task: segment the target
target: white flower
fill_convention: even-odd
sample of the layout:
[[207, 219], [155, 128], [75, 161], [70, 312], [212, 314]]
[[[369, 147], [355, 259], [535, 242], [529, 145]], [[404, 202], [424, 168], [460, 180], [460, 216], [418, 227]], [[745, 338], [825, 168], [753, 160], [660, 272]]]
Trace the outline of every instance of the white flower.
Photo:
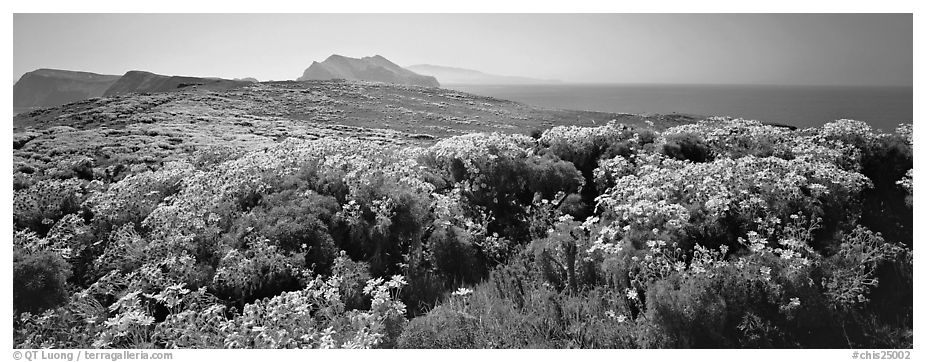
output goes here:
[[460, 287], [456, 291], [452, 293], [453, 294], [451, 295], [464, 297], [469, 295], [473, 293], [472, 289]]
[[771, 279], [771, 274], [770, 276], [771, 270], [769, 267], [764, 266], [760, 268], [760, 271], [763, 276], [763, 278], [767, 281]]
[[391, 279], [391, 280], [386, 283], [388, 287], [393, 288], [400, 288], [405, 285], [407, 284], [407, 283], [402, 275], [394, 275]]
[[629, 288], [625, 289], [625, 291], [626, 297], [630, 299], [635, 300], [638, 298], [638, 294], [636, 290], [632, 288]]

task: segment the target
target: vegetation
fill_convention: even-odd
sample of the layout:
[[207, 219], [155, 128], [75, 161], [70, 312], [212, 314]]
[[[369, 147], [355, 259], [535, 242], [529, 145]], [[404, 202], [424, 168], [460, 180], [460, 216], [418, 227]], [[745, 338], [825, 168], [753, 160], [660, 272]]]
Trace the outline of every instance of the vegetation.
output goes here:
[[425, 146], [390, 145], [357, 138], [288, 139], [244, 152], [218, 147], [162, 158], [138, 168], [111, 160], [103, 167], [79, 154], [56, 155], [36, 168], [20, 162], [14, 169], [14, 341], [17, 348], [705, 348], [912, 348], [912, 131], [908, 124], [891, 133], [876, 132], [862, 122], [840, 120], [818, 128], [791, 130], [750, 121], [718, 118], [664, 129], [610, 123], [599, 127], [560, 126], [529, 135], [478, 133], [446, 138]]

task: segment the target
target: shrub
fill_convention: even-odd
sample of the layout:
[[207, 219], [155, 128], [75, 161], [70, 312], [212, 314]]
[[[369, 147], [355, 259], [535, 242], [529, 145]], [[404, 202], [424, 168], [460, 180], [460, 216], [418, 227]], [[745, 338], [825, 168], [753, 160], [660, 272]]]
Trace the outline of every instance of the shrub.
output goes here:
[[544, 198], [551, 199], [559, 192], [572, 193], [577, 193], [584, 183], [584, 179], [581, 174], [572, 163], [556, 159], [554, 156], [548, 154], [541, 157], [532, 157], [525, 160], [526, 168], [521, 176], [527, 181], [527, 191], [531, 195], [538, 193]]
[[111, 185], [104, 191], [91, 194], [84, 204], [94, 214], [94, 220], [104, 232], [118, 227], [128, 223], [139, 225], [162, 201], [178, 192], [181, 188], [183, 180], [191, 176], [193, 172], [192, 168], [188, 163], [167, 163], [157, 171], [148, 171], [129, 176]]
[[863, 202], [861, 219], [859, 223], [885, 235], [888, 239], [902, 242], [906, 245], [912, 246], [913, 238], [913, 213], [907, 202], [907, 192], [901, 188], [897, 187], [897, 181], [902, 180], [913, 166], [912, 146], [901, 136], [889, 135], [865, 142], [869, 147], [862, 150], [861, 165], [861, 173], [871, 179], [873, 187], [863, 192], [861, 196]]
[[694, 279], [680, 280], [671, 278], [666, 280], [661, 280], [648, 287], [646, 299], [646, 313], [647, 323], [651, 323], [652, 327], [644, 337], [649, 348], [719, 348], [733, 345], [725, 338], [724, 327], [727, 323], [726, 302], [703, 279]]
[[71, 152], [55, 158], [19, 153], [23, 160], [14, 176], [14, 276], [14, 339], [19, 348], [245, 347], [574, 348], [683, 347], [787, 348], [912, 347], [912, 204], [912, 143], [909, 126], [894, 135], [878, 134], [860, 122], [840, 121], [818, 129], [790, 130], [742, 120], [716, 119], [661, 131], [636, 131], [613, 122], [598, 128], [555, 127], [538, 135], [474, 134], [444, 139], [429, 148], [382, 146], [366, 141], [331, 138], [308, 142], [292, 139], [241, 155], [218, 149], [200, 154], [191, 162], [127, 166], [118, 158], [92, 181], [48, 178], [54, 173], [87, 174], [63, 161]]
[[13, 301], [14, 313], [27, 312], [39, 312], [56, 307], [67, 301], [68, 295], [67, 279], [71, 277], [71, 267], [60, 255], [52, 251], [27, 252], [17, 247], [14, 251], [13, 270]]
[[53, 178], [64, 179], [77, 178], [87, 180], [94, 180], [94, 175], [95, 159], [88, 157], [74, 157], [58, 161], [55, 167], [46, 170], [46, 176]]
[[698, 135], [690, 133], [683, 133], [679, 134], [673, 134], [666, 137], [666, 142], [663, 146], [662, 152], [672, 158], [680, 160], [688, 160], [694, 162], [705, 162], [711, 160], [711, 154], [709, 146]]
[[137, 269], [142, 265], [145, 259], [145, 248], [148, 243], [132, 226], [127, 224], [115, 230], [109, 235], [109, 239], [101, 253], [97, 256], [93, 262], [93, 276], [98, 278], [114, 270], [124, 273], [128, 273]]
[[406, 327], [398, 339], [397, 347], [405, 349], [455, 349], [482, 348], [478, 336], [480, 327], [475, 317], [464, 313], [451, 310], [445, 307], [438, 307], [426, 315], [413, 319]]
[[284, 291], [294, 290], [298, 287], [300, 274], [297, 259], [282, 252], [276, 247], [268, 244], [267, 240], [256, 237], [249, 237], [246, 246], [242, 249], [231, 249], [225, 253], [219, 263], [213, 278], [213, 288], [221, 295], [227, 296], [236, 301], [241, 305], [259, 298], [276, 295]]
[[312, 191], [299, 192], [295, 190], [288, 190], [263, 197], [258, 206], [239, 217], [226, 235], [227, 243], [234, 245], [251, 232], [269, 239], [271, 244], [287, 252], [305, 252], [305, 266], [320, 274], [327, 273], [337, 253], [337, 249], [331, 236], [329, 230], [334, 214], [340, 209], [334, 197], [320, 195]]
[[577, 169], [585, 173], [590, 171], [597, 165], [597, 161], [605, 151], [613, 147], [617, 147], [622, 142], [632, 139], [633, 131], [625, 125], [612, 122], [600, 127], [578, 127], [574, 126], [564, 127], [554, 127], [545, 131], [540, 139], [539, 143], [561, 159], [573, 163]]
[[532, 129], [528, 134], [531, 138], [535, 139], [539, 139], [542, 135], [543, 134], [543, 130], [539, 129]]
[[236, 148], [224, 146], [211, 146], [195, 152], [192, 157], [191, 164], [196, 168], [202, 170], [207, 170], [215, 166], [224, 162], [237, 159], [246, 153], [243, 150]]
[[366, 283], [370, 279], [369, 270], [369, 265], [363, 262], [357, 262], [350, 259], [345, 252], [341, 251], [338, 257], [334, 259], [332, 270], [332, 275], [340, 279], [340, 289], [342, 301], [347, 309], [360, 309], [368, 305], [369, 301], [363, 293], [363, 289]]
[[591, 207], [584, 202], [581, 195], [575, 193], [571, 193], [564, 198], [559, 208], [562, 214], [569, 215], [578, 220], [582, 220], [591, 215], [592, 212]]
[[437, 228], [429, 237], [428, 241], [431, 257], [431, 262], [437, 272], [441, 274], [450, 285], [468, 284], [477, 282], [483, 277], [486, 270], [484, 262], [480, 257], [476, 248], [469, 239], [469, 235], [464, 233], [456, 227]]
[[40, 181], [27, 188], [14, 192], [13, 217], [14, 225], [19, 228], [27, 228], [42, 235], [48, 232], [54, 223], [65, 215], [81, 212], [80, 204], [84, 201], [85, 197], [83, 182], [72, 179], [62, 181], [49, 179]]

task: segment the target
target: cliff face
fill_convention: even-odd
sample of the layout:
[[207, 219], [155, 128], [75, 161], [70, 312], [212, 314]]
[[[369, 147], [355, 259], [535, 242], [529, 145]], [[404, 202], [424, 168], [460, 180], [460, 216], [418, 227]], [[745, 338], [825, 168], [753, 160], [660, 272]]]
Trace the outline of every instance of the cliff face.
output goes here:
[[440, 85], [435, 77], [421, 75], [399, 66], [381, 56], [365, 57], [359, 59], [346, 57], [338, 55], [333, 55], [322, 62], [313, 62], [298, 79], [299, 81], [312, 80], [326, 80], [335, 79], [358, 80], [432, 87], [439, 87]]
[[13, 89], [14, 109], [30, 109], [56, 106], [91, 98], [102, 96], [106, 90], [121, 77], [117, 75], [103, 75], [94, 73], [49, 69], [39, 69], [23, 75], [15, 84]]
[[252, 82], [244, 81], [229, 80], [217, 78], [208, 78], [177, 76], [167, 76], [141, 71], [129, 71], [103, 93], [104, 96], [111, 96], [132, 93], [155, 93], [172, 91], [189, 87], [195, 87], [199, 89], [221, 90], [228, 89], [250, 84]]

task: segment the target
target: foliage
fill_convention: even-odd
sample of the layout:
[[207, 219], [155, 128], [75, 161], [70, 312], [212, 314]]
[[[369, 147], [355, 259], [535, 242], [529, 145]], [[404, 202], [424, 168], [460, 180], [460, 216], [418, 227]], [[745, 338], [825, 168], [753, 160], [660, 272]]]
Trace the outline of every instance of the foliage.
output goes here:
[[58, 306], [67, 300], [68, 293], [67, 280], [71, 275], [70, 265], [57, 253], [50, 251], [29, 252], [17, 247], [14, 251], [13, 270], [13, 307], [15, 312], [39, 312]]
[[904, 125], [891, 134], [880, 133], [861, 122], [842, 120], [817, 128], [794, 130], [744, 120], [718, 118], [656, 131], [611, 122], [601, 127], [553, 127], [529, 136], [481, 132], [442, 139], [429, 147], [387, 145], [357, 138], [288, 139], [251, 150], [227, 147], [192, 148], [186, 157], [139, 163], [134, 160], [101, 160], [79, 155], [52, 158], [26, 154], [36, 139], [20, 145], [14, 190], [14, 341], [17, 348], [392, 348], [690, 348], [819, 348], [904, 347], [912, 345], [912, 129]]
[[29, 229], [43, 235], [48, 232], [53, 224], [65, 215], [80, 212], [80, 205], [86, 197], [85, 182], [77, 179], [58, 180], [54, 179], [46, 179], [38, 182], [25, 189], [15, 191], [13, 199], [13, 221], [15, 226], [20, 229]]
[[672, 158], [680, 160], [688, 160], [694, 162], [704, 162], [709, 160], [711, 156], [709, 147], [699, 136], [692, 134], [686, 134], [678, 133], [666, 137], [666, 142], [663, 146], [663, 153]]

